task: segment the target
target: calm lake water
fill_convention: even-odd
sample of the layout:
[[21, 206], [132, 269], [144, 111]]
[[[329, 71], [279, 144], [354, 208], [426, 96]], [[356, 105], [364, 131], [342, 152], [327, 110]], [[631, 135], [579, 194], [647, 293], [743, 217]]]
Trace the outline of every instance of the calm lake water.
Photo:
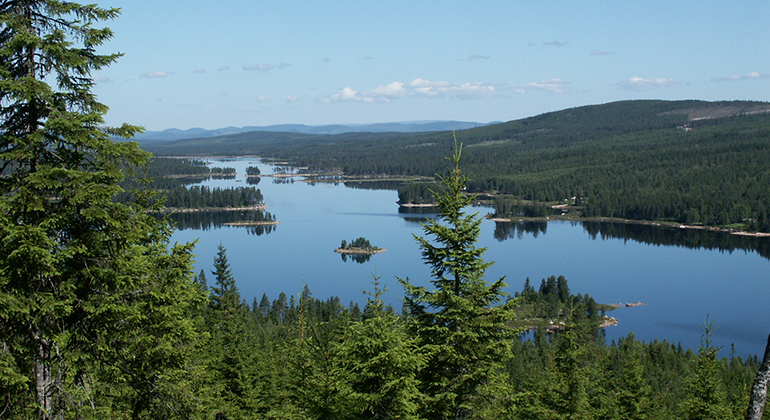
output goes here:
[[[715, 321], [714, 343], [724, 347], [720, 355], [729, 356], [732, 343], [738, 355], [763, 354], [770, 324], [770, 259], [770, 239], [745, 238], [721, 234], [637, 226], [561, 222], [518, 224], [506, 224], [483, 220], [479, 246], [488, 247], [484, 259], [496, 262], [487, 272], [487, 282], [505, 276], [510, 294], [521, 290], [527, 276], [536, 288], [544, 277], [565, 275], [572, 293], [589, 294], [601, 303], [644, 302], [643, 306], [620, 309], [609, 313], [620, 321], [619, 325], [606, 329], [607, 343], [632, 331], [639, 340], [666, 340], [697, 350], [706, 318]], [[362, 308], [366, 299], [361, 290], [371, 290], [371, 277], [375, 272], [389, 289], [383, 297], [399, 311], [402, 291], [396, 277], [409, 278], [412, 283], [429, 286], [430, 277], [413, 235], [422, 235], [421, 224], [425, 216], [399, 213], [396, 191], [349, 188], [342, 184], [317, 184], [265, 177], [258, 184], [270, 213], [281, 223], [275, 227], [261, 230], [186, 220], [172, 238], [177, 242], [196, 241], [197, 270], [204, 269], [209, 277], [220, 242], [224, 247], [242, 297], [249, 303], [265, 294], [273, 301], [282, 292], [297, 296], [306, 283], [316, 299], [339, 296], [344, 303], [357, 302]], [[237, 168], [236, 179], [204, 181], [203, 185], [225, 187], [246, 186], [245, 167], [258, 165], [263, 175], [273, 173], [275, 167], [247, 158], [231, 160], [211, 160], [213, 166]], [[374, 245], [388, 250], [360, 264], [333, 252], [343, 239], [349, 242], [358, 237], [365, 237]], [[492, 209], [474, 208], [481, 216]]]

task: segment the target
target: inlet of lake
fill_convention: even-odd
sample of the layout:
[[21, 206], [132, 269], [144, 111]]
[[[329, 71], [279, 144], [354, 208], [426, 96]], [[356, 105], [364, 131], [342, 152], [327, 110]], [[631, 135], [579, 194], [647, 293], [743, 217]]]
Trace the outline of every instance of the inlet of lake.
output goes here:
[[[697, 351], [707, 319], [714, 320], [713, 345], [724, 347], [719, 355], [730, 356], [732, 344], [738, 356], [762, 355], [770, 326], [770, 238], [745, 237], [714, 232], [635, 225], [559, 221], [520, 223], [498, 223], [483, 219], [478, 247], [486, 247], [485, 260], [494, 262], [484, 276], [489, 283], [505, 275], [508, 293], [520, 292], [527, 277], [537, 290], [543, 277], [564, 275], [573, 294], [589, 294], [599, 303], [622, 304], [640, 301], [643, 305], [607, 312], [619, 320], [617, 325], [605, 329], [607, 343], [633, 332], [638, 340], [665, 340]], [[362, 308], [367, 300], [362, 290], [372, 291], [371, 276], [376, 274], [388, 289], [383, 298], [400, 312], [403, 290], [396, 278], [408, 278], [413, 284], [430, 286], [430, 270], [424, 263], [413, 235], [423, 235], [421, 223], [431, 215], [400, 213], [395, 190], [365, 189], [370, 183], [351, 184], [309, 183], [299, 178], [262, 178], [258, 184], [268, 211], [281, 223], [274, 226], [252, 227], [223, 226], [210, 214], [185, 217], [171, 239], [176, 242], [196, 241], [196, 271], [205, 270], [211, 287], [213, 262], [220, 244], [227, 248], [227, 256], [242, 298], [250, 304], [265, 293], [272, 302], [282, 292], [296, 297], [306, 284], [315, 298], [324, 300], [335, 295], [347, 306], [352, 300]], [[215, 167], [235, 167], [236, 178], [205, 180], [202, 185], [225, 188], [249, 185], [244, 175], [248, 166], [258, 166], [262, 174], [273, 174], [276, 168], [252, 158], [206, 159]], [[332, 251], [344, 240], [349, 242], [363, 236], [374, 245], [388, 250], [362, 263]], [[467, 209], [482, 215], [494, 211], [489, 207]]]

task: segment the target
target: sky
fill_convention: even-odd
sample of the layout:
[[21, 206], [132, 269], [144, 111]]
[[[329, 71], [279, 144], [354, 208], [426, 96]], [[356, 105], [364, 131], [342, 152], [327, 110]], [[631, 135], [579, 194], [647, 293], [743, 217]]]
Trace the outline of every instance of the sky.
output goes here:
[[99, 6], [121, 8], [121, 16], [106, 23], [115, 34], [99, 51], [125, 54], [117, 62], [94, 73], [97, 98], [111, 108], [105, 118], [108, 125], [133, 124], [152, 130], [301, 124], [312, 125], [451, 120], [481, 122], [508, 121], [579, 106], [634, 99], [758, 100], [770, 102], [770, 3], [766, 0], [717, 1], [657, 0], [562, 1], [554, 0], [503, 1], [341, 0], [328, 1], [256, 0], [178, 1], [116, 0]]

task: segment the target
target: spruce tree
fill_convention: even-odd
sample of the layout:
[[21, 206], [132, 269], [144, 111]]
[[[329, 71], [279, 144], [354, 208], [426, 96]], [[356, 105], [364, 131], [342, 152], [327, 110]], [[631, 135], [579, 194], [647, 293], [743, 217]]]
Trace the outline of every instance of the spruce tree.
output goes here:
[[628, 339], [624, 340], [620, 346], [623, 352], [622, 367], [622, 374], [619, 379], [620, 383], [617, 390], [618, 408], [618, 412], [621, 418], [632, 420], [643, 420], [652, 417], [650, 414], [652, 392], [650, 386], [646, 384], [644, 379], [645, 367], [640, 343], [634, 339], [633, 333], [630, 333]]
[[502, 363], [512, 357], [510, 342], [517, 333], [507, 325], [514, 316], [512, 300], [504, 302], [507, 295], [502, 289], [507, 286], [502, 277], [490, 285], [484, 279], [484, 272], [492, 264], [483, 260], [484, 248], [476, 248], [480, 230], [481, 220], [477, 214], [465, 214], [463, 209], [472, 204], [473, 197], [464, 194], [468, 178], [459, 170], [463, 154], [455, 139], [455, 149], [451, 160], [453, 167], [447, 176], [441, 178], [445, 191], [436, 195], [439, 213], [437, 218], [426, 223], [423, 228], [429, 239], [415, 236], [422, 250], [423, 259], [431, 268], [433, 290], [411, 284], [408, 279], [400, 281], [405, 289], [405, 305], [409, 315], [409, 327], [418, 340], [420, 347], [428, 356], [427, 364], [420, 372], [422, 391], [426, 394], [427, 410], [424, 417], [438, 419], [451, 418], [455, 419], [468, 418], [478, 415], [490, 404], [500, 404], [508, 395], [502, 371]]
[[415, 340], [409, 337], [398, 316], [387, 310], [381, 297], [386, 290], [379, 287], [379, 276], [372, 275], [374, 290], [368, 293], [370, 297], [364, 310], [365, 318], [361, 321], [353, 322], [347, 330], [347, 336], [339, 345], [339, 354], [345, 355], [342, 361], [343, 377], [346, 383], [344, 398], [348, 403], [343, 405], [349, 409], [351, 418], [362, 418], [382, 420], [391, 419], [411, 419], [416, 418], [421, 399], [416, 374], [425, 364], [425, 356], [417, 351]]
[[233, 312], [240, 304], [240, 295], [237, 288], [234, 277], [232, 274], [226, 253], [226, 249], [220, 242], [217, 255], [214, 261], [214, 270], [211, 272], [214, 276], [215, 284], [212, 288], [211, 299], [211, 303], [214, 309], [223, 312]]
[[278, 409], [274, 410], [271, 418], [297, 418], [298, 411], [305, 413], [308, 418], [323, 419], [348, 419], [349, 407], [344, 396], [348, 389], [345, 379], [345, 373], [339, 368], [346, 355], [341, 353], [340, 345], [349, 327], [349, 318], [338, 313], [330, 312], [327, 317], [323, 315], [322, 305], [334, 304], [333, 300], [324, 303], [311, 297], [309, 289], [306, 285], [300, 296], [298, 308], [298, 319], [295, 325], [296, 339], [288, 343], [285, 351], [290, 364], [290, 372], [289, 395]]
[[193, 322], [188, 317], [201, 296], [192, 282], [190, 246], [168, 248], [169, 226], [148, 215], [148, 200], [121, 204], [113, 201], [127, 172], [145, 165], [149, 156], [136, 143], [111, 141], [111, 137], [130, 137], [141, 129], [135, 126], [103, 127], [107, 106], [98, 102], [91, 90], [94, 84], [92, 73], [114, 62], [120, 54], [98, 54], [101, 45], [112, 37], [112, 32], [98, 23], [117, 17], [119, 10], [56, 0], [0, 1], [0, 236], [0, 394], [4, 397], [2, 416], [39, 419], [101, 416], [165, 417], [189, 413], [186, 382], [189, 346], [197, 338]]
[[581, 323], [574, 321], [571, 313], [564, 330], [560, 333], [559, 344], [555, 359], [555, 365], [557, 373], [559, 394], [558, 405], [559, 410], [568, 418], [591, 418], [589, 414], [591, 408], [588, 397], [589, 371], [587, 364], [587, 354], [589, 347], [585, 339], [587, 334], [585, 321]]
[[214, 284], [210, 296], [210, 309], [208, 323], [210, 338], [210, 345], [206, 350], [208, 357], [208, 365], [211, 370], [207, 379], [209, 388], [213, 394], [208, 402], [210, 414], [217, 412], [236, 418], [241, 418], [253, 412], [258, 401], [254, 396], [257, 389], [255, 385], [256, 369], [256, 322], [249, 322], [253, 317], [247, 305], [242, 302], [227, 256], [227, 249], [220, 243], [214, 262]]
[[271, 305], [269, 299], [264, 292], [256, 312], [261, 320], [266, 321], [269, 315]]
[[694, 371], [688, 379], [687, 394], [680, 404], [682, 412], [682, 418], [689, 420], [699, 419], [704, 420], [734, 418], [736, 417], [728, 403], [726, 390], [722, 377], [722, 366], [717, 358], [719, 348], [713, 346], [711, 342], [711, 335], [714, 329], [712, 321], [707, 320], [703, 327], [704, 332], [695, 365]]

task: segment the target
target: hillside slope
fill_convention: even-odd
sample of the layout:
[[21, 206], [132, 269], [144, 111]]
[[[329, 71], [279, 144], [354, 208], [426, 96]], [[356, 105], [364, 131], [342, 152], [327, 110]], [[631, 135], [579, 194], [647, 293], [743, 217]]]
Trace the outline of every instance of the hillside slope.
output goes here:
[[[623, 101], [553, 112], [524, 119], [456, 132], [457, 137], [466, 147], [465, 170], [471, 174], [470, 189], [476, 192], [490, 192], [543, 202], [555, 202], [576, 196], [584, 204], [583, 215], [715, 225], [770, 231], [770, 102]], [[257, 132], [229, 136], [147, 145], [149, 150], [162, 155], [184, 154], [255, 155], [279, 159], [320, 170], [338, 169], [349, 175], [412, 175], [431, 176], [443, 172], [452, 147], [452, 133], [351, 133], [327, 136]]]
[[488, 125], [488, 123], [453, 121], [427, 121], [421, 122], [385, 123], [353, 125], [332, 125], [312, 126], [300, 124], [287, 124], [263, 126], [229, 127], [211, 130], [196, 128], [182, 130], [173, 128], [160, 131], [149, 131], [136, 135], [135, 139], [142, 142], [159, 141], [171, 141], [198, 138], [210, 138], [259, 131], [310, 134], [339, 134], [353, 132], [400, 132], [404, 133], [438, 131], [459, 130]]

